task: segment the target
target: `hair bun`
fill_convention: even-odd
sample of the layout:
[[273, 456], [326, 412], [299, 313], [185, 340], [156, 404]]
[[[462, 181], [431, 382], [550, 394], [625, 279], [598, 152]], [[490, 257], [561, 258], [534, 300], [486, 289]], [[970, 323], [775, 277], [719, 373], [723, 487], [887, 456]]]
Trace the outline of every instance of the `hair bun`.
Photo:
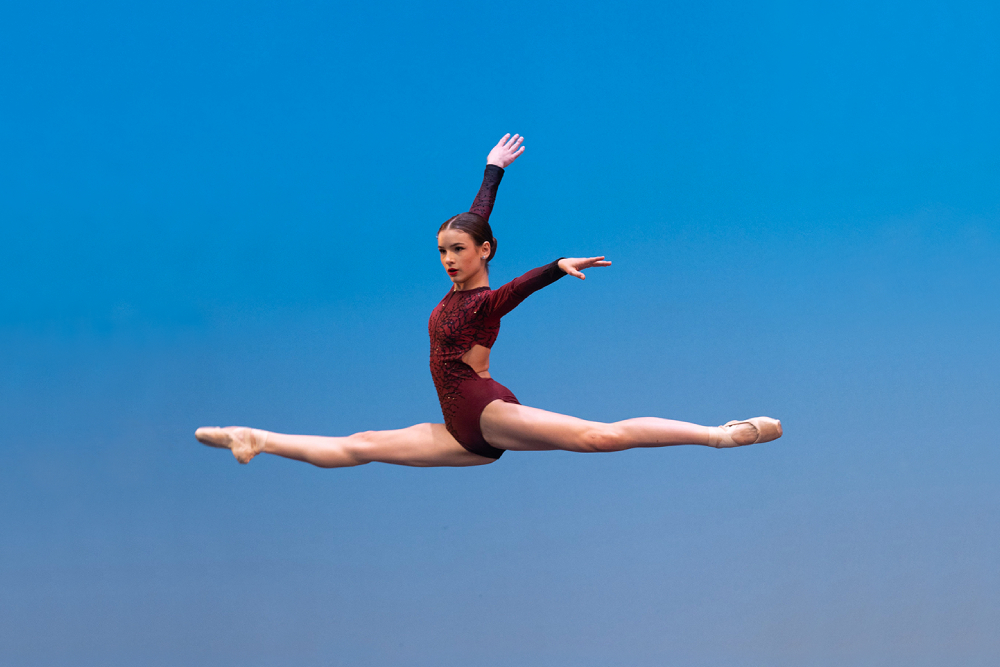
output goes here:
[[494, 236], [491, 240], [491, 250], [487, 261], [492, 260], [495, 255], [497, 251], [497, 244], [498, 244], [497, 240]]

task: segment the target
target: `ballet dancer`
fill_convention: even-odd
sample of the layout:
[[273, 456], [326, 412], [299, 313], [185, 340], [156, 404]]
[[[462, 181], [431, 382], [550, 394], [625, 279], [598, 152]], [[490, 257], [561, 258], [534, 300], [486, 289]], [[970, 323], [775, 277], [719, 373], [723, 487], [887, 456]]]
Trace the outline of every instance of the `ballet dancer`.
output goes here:
[[585, 269], [611, 266], [605, 257], [562, 258], [530, 271], [495, 290], [489, 288], [488, 266], [498, 247], [488, 222], [504, 170], [525, 151], [521, 135], [507, 135], [489, 153], [482, 184], [469, 212], [453, 216], [440, 225], [437, 236], [440, 260], [453, 286], [433, 310], [429, 319], [431, 373], [442, 408], [444, 423], [425, 423], [397, 430], [367, 431], [341, 437], [282, 434], [249, 427], [203, 427], [196, 430], [196, 439], [209, 446], [230, 449], [239, 463], [247, 463], [257, 454], [268, 453], [329, 468], [355, 466], [375, 462], [414, 466], [469, 466], [493, 463], [506, 451], [566, 450], [576, 452], [615, 452], [634, 448], [689, 444], [725, 448], [770, 441], [782, 436], [780, 421], [763, 416], [712, 427], [654, 417], [633, 418], [613, 423], [589, 421], [520, 404], [510, 391], [490, 377], [489, 354], [498, 336], [501, 319], [532, 293], [568, 275], [584, 280]]

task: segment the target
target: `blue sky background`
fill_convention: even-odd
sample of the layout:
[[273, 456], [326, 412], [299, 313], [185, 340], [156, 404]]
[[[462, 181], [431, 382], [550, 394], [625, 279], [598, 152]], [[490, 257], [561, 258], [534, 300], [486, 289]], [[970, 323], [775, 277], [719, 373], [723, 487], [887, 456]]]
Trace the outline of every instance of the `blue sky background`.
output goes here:
[[[1000, 301], [1000, 11], [995, 3], [514, 3], [120, 2], [40, 2], [0, 7], [0, 424], [0, 657], [18, 665], [693, 665], [995, 665], [1000, 657], [1000, 519], [998, 424]], [[290, 432], [341, 434], [441, 419], [427, 367], [426, 317], [450, 285], [437, 260], [433, 233], [442, 220], [470, 206], [489, 148], [506, 131], [526, 134], [527, 152], [505, 175], [493, 221], [500, 243], [493, 286], [560, 255], [607, 254], [615, 266], [538, 292], [506, 319], [491, 370], [527, 404], [604, 421], [651, 414], [713, 424], [764, 413], [783, 419], [786, 435], [777, 443], [731, 451], [692, 447], [605, 455], [523, 452], [477, 469], [414, 470], [376, 464], [333, 472], [270, 457], [244, 467], [193, 440], [197, 425], [237, 423]]]

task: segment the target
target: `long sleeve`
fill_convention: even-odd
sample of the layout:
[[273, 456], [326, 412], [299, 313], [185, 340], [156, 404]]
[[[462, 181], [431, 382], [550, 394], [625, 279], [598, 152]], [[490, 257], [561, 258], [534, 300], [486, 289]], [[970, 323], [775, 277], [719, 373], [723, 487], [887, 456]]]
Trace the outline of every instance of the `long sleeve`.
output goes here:
[[481, 187], [474, 200], [470, 212], [479, 215], [488, 221], [493, 208], [499, 184], [502, 179], [504, 172], [503, 168], [493, 165], [487, 165], [484, 172], [484, 178]]
[[547, 265], [534, 269], [511, 281], [497, 289], [490, 292], [485, 305], [489, 310], [489, 317], [498, 319], [511, 311], [532, 293], [555, 282], [566, 274], [563, 270], [558, 267], [558, 260]]

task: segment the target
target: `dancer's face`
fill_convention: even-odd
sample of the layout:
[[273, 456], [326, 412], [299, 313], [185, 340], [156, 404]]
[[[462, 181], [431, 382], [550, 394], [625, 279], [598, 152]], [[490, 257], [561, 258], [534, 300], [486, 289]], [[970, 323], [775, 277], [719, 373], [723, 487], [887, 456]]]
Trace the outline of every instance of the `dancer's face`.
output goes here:
[[453, 282], [460, 286], [470, 281], [481, 277], [481, 273], [485, 272], [486, 261], [484, 257], [489, 255], [489, 243], [477, 246], [472, 238], [468, 233], [453, 229], [446, 229], [438, 234], [438, 244], [441, 261], [449, 276]]

